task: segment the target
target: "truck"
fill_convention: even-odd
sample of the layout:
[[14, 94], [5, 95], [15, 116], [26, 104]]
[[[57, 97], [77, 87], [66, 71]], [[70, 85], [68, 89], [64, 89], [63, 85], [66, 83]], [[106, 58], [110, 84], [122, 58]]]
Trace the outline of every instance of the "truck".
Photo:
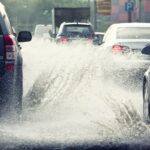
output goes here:
[[64, 22], [90, 22], [90, 8], [88, 7], [83, 7], [69, 8], [63, 7], [65, 8], [60, 8], [56, 7], [58, 8], [53, 8], [52, 11], [52, 34], [54, 37], [57, 33], [58, 29], [59, 28], [61, 23]]

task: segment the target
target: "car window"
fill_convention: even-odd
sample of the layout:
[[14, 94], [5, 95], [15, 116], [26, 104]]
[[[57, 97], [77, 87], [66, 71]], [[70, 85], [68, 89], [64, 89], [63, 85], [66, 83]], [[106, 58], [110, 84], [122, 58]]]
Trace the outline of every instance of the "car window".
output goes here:
[[117, 30], [117, 39], [150, 39], [150, 27], [119, 27]]
[[88, 26], [66, 26], [65, 28], [67, 33], [68, 32], [72, 32], [85, 33], [90, 33], [90, 27]]
[[50, 32], [51, 28], [50, 26], [37, 26], [35, 29], [35, 36], [42, 36], [42, 35], [47, 33], [48, 34]]
[[63, 30], [63, 34], [70, 36], [79, 36], [77, 35], [82, 36], [86, 36], [94, 34], [94, 33], [90, 25], [65, 25]]

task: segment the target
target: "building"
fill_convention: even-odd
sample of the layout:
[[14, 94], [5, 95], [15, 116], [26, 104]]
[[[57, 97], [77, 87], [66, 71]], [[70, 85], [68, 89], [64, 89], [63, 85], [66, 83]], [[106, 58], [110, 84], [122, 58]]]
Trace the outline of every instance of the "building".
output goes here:
[[[110, 24], [124, 22], [130, 22], [128, 21], [135, 22], [150, 22], [150, 0], [95, 0], [96, 8], [97, 12], [96, 15], [95, 19], [96, 17], [95, 29], [99, 31], [105, 31]], [[129, 18], [129, 14], [126, 10], [126, 8], [125, 6], [127, 2], [132, 2], [133, 6], [133, 11], [131, 12], [130, 21]], [[104, 4], [104, 8], [103, 6]], [[107, 11], [107, 15], [106, 13]]]
[[[150, 0], [129, 0], [134, 3], [134, 8], [131, 14], [132, 15], [131, 19], [132, 17], [132, 22], [150, 22]], [[114, 22], [128, 22], [128, 14], [126, 10], [125, 9], [125, 3], [130, 1], [128, 0], [111, 0], [111, 6], [112, 4], [111, 13], [111, 20], [112, 24]]]

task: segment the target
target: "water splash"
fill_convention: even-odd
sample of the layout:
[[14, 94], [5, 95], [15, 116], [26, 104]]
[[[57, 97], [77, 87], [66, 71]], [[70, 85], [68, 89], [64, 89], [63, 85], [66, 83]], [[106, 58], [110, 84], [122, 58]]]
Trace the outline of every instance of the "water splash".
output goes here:
[[[118, 84], [109, 76], [109, 78], [105, 76], [105, 71], [109, 71], [113, 75], [114, 75], [111, 69], [113, 68], [111, 60], [108, 53], [102, 49], [98, 47], [90, 45], [57, 45], [48, 41], [34, 41], [29, 44], [24, 44], [24, 49], [22, 50], [24, 58], [24, 109], [22, 117], [22, 122], [11, 125], [1, 123], [2, 128], [0, 132], [4, 133], [8, 140], [16, 139], [20, 141], [39, 142], [43, 141], [48, 142], [56, 141], [67, 143], [67, 142], [100, 141], [123, 139], [133, 139], [137, 137], [142, 136], [148, 131], [148, 127], [142, 122], [142, 101], [141, 90], [135, 90], [134, 92]], [[118, 75], [117, 78], [124, 80], [124, 76]], [[133, 63], [130, 68], [135, 67], [135, 63]]]

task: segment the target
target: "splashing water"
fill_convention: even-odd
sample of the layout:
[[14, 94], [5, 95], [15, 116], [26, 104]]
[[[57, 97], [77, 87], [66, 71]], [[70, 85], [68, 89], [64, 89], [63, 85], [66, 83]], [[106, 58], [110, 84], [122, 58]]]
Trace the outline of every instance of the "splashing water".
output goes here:
[[[113, 67], [109, 54], [99, 47], [97, 47], [90, 45], [57, 45], [48, 41], [34, 41], [29, 44], [24, 44], [22, 50], [24, 61], [24, 102], [23, 100], [24, 108], [21, 123], [15, 123], [10, 125], [6, 123], [0, 123], [2, 136], [0, 142], [4, 143], [6, 141], [15, 142], [17, 138], [17, 143], [21, 143], [25, 141], [30, 142], [53, 142], [74, 143], [88, 141], [92, 142], [103, 141], [109, 141], [121, 139], [133, 139], [137, 137], [145, 135], [148, 131], [148, 126], [145, 125], [142, 120], [142, 94], [141, 89], [133, 90], [128, 89], [112, 80], [115, 74], [111, 70]], [[125, 76], [118, 75], [117, 78], [123, 81]], [[112, 75], [108, 77], [104, 75], [107, 70]], [[130, 67], [130, 68], [134, 67], [134, 62]]]

